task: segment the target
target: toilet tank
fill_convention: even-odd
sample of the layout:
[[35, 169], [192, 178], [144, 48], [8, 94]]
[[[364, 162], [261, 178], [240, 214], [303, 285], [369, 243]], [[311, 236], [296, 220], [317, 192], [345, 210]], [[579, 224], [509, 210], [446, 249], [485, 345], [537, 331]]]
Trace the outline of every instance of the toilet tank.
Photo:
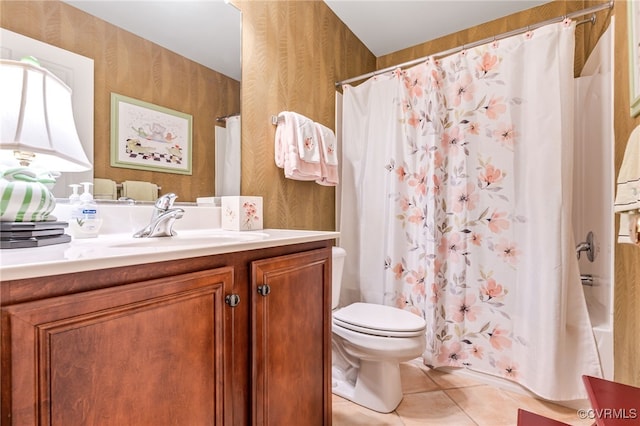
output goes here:
[[343, 248], [334, 246], [332, 249], [332, 309], [337, 308], [339, 303], [341, 286], [344, 263], [346, 256], [346, 252]]

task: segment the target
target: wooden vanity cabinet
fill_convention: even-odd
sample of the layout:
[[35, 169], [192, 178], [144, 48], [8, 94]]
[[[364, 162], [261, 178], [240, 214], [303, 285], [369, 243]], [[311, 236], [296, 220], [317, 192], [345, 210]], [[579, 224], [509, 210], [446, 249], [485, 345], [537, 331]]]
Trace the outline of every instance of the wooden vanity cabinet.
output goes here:
[[233, 282], [233, 268], [220, 268], [138, 283], [116, 288], [97, 290], [9, 306], [2, 311], [3, 329], [11, 335], [6, 347], [10, 352], [10, 377], [3, 376], [3, 381], [13, 389], [3, 407], [11, 410], [11, 425], [151, 425], [174, 424], [205, 425], [224, 424], [224, 396], [225, 348], [225, 338], [230, 335], [230, 324], [224, 318], [225, 294], [230, 292]]
[[[50, 425], [54, 426], [93, 425], [234, 425], [301, 424], [331, 424], [330, 361], [330, 278], [331, 239], [286, 246], [61, 275], [0, 282], [0, 424], [5, 425]], [[267, 284], [272, 292], [266, 296], [259, 294], [256, 286]], [[227, 296], [239, 296], [240, 302], [235, 308], [226, 303]]]
[[309, 426], [330, 424], [331, 414], [331, 349], [330, 312], [331, 296], [331, 269], [330, 258], [324, 249], [252, 262], [252, 292], [253, 404], [253, 425], [302, 425]]

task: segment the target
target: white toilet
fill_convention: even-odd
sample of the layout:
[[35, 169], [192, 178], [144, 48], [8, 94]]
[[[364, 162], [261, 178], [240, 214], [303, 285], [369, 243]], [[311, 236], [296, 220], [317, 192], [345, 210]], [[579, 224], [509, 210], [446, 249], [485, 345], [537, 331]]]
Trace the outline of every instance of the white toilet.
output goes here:
[[385, 413], [393, 411], [402, 399], [402, 392], [399, 363], [413, 359], [421, 355], [426, 345], [425, 331], [426, 325], [424, 319], [407, 311], [388, 306], [366, 303], [355, 303], [337, 310], [342, 279], [342, 274], [346, 253], [344, 249], [333, 246], [332, 297], [332, 383], [332, 392], [337, 395], [373, 410]]

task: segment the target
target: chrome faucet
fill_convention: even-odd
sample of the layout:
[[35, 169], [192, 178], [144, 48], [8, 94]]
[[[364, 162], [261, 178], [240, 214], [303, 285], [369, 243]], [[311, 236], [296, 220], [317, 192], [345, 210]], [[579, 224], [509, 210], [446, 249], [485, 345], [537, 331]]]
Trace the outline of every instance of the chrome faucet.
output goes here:
[[182, 208], [173, 208], [173, 204], [178, 195], [173, 193], [169, 193], [159, 197], [155, 203], [150, 222], [147, 226], [133, 235], [134, 238], [162, 237], [169, 236], [174, 236], [177, 234], [173, 229], [174, 221], [183, 217], [184, 211]]

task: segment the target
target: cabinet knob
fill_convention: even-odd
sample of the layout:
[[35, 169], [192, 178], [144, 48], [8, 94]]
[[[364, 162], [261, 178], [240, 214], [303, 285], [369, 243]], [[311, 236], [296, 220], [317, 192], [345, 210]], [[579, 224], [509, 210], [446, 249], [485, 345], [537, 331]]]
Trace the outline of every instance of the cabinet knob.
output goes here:
[[225, 302], [231, 307], [237, 307], [240, 302], [240, 298], [238, 294], [230, 294], [225, 296]]
[[258, 293], [263, 296], [267, 296], [270, 292], [270, 286], [268, 285], [260, 285], [262, 286], [258, 286], [257, 289]]

